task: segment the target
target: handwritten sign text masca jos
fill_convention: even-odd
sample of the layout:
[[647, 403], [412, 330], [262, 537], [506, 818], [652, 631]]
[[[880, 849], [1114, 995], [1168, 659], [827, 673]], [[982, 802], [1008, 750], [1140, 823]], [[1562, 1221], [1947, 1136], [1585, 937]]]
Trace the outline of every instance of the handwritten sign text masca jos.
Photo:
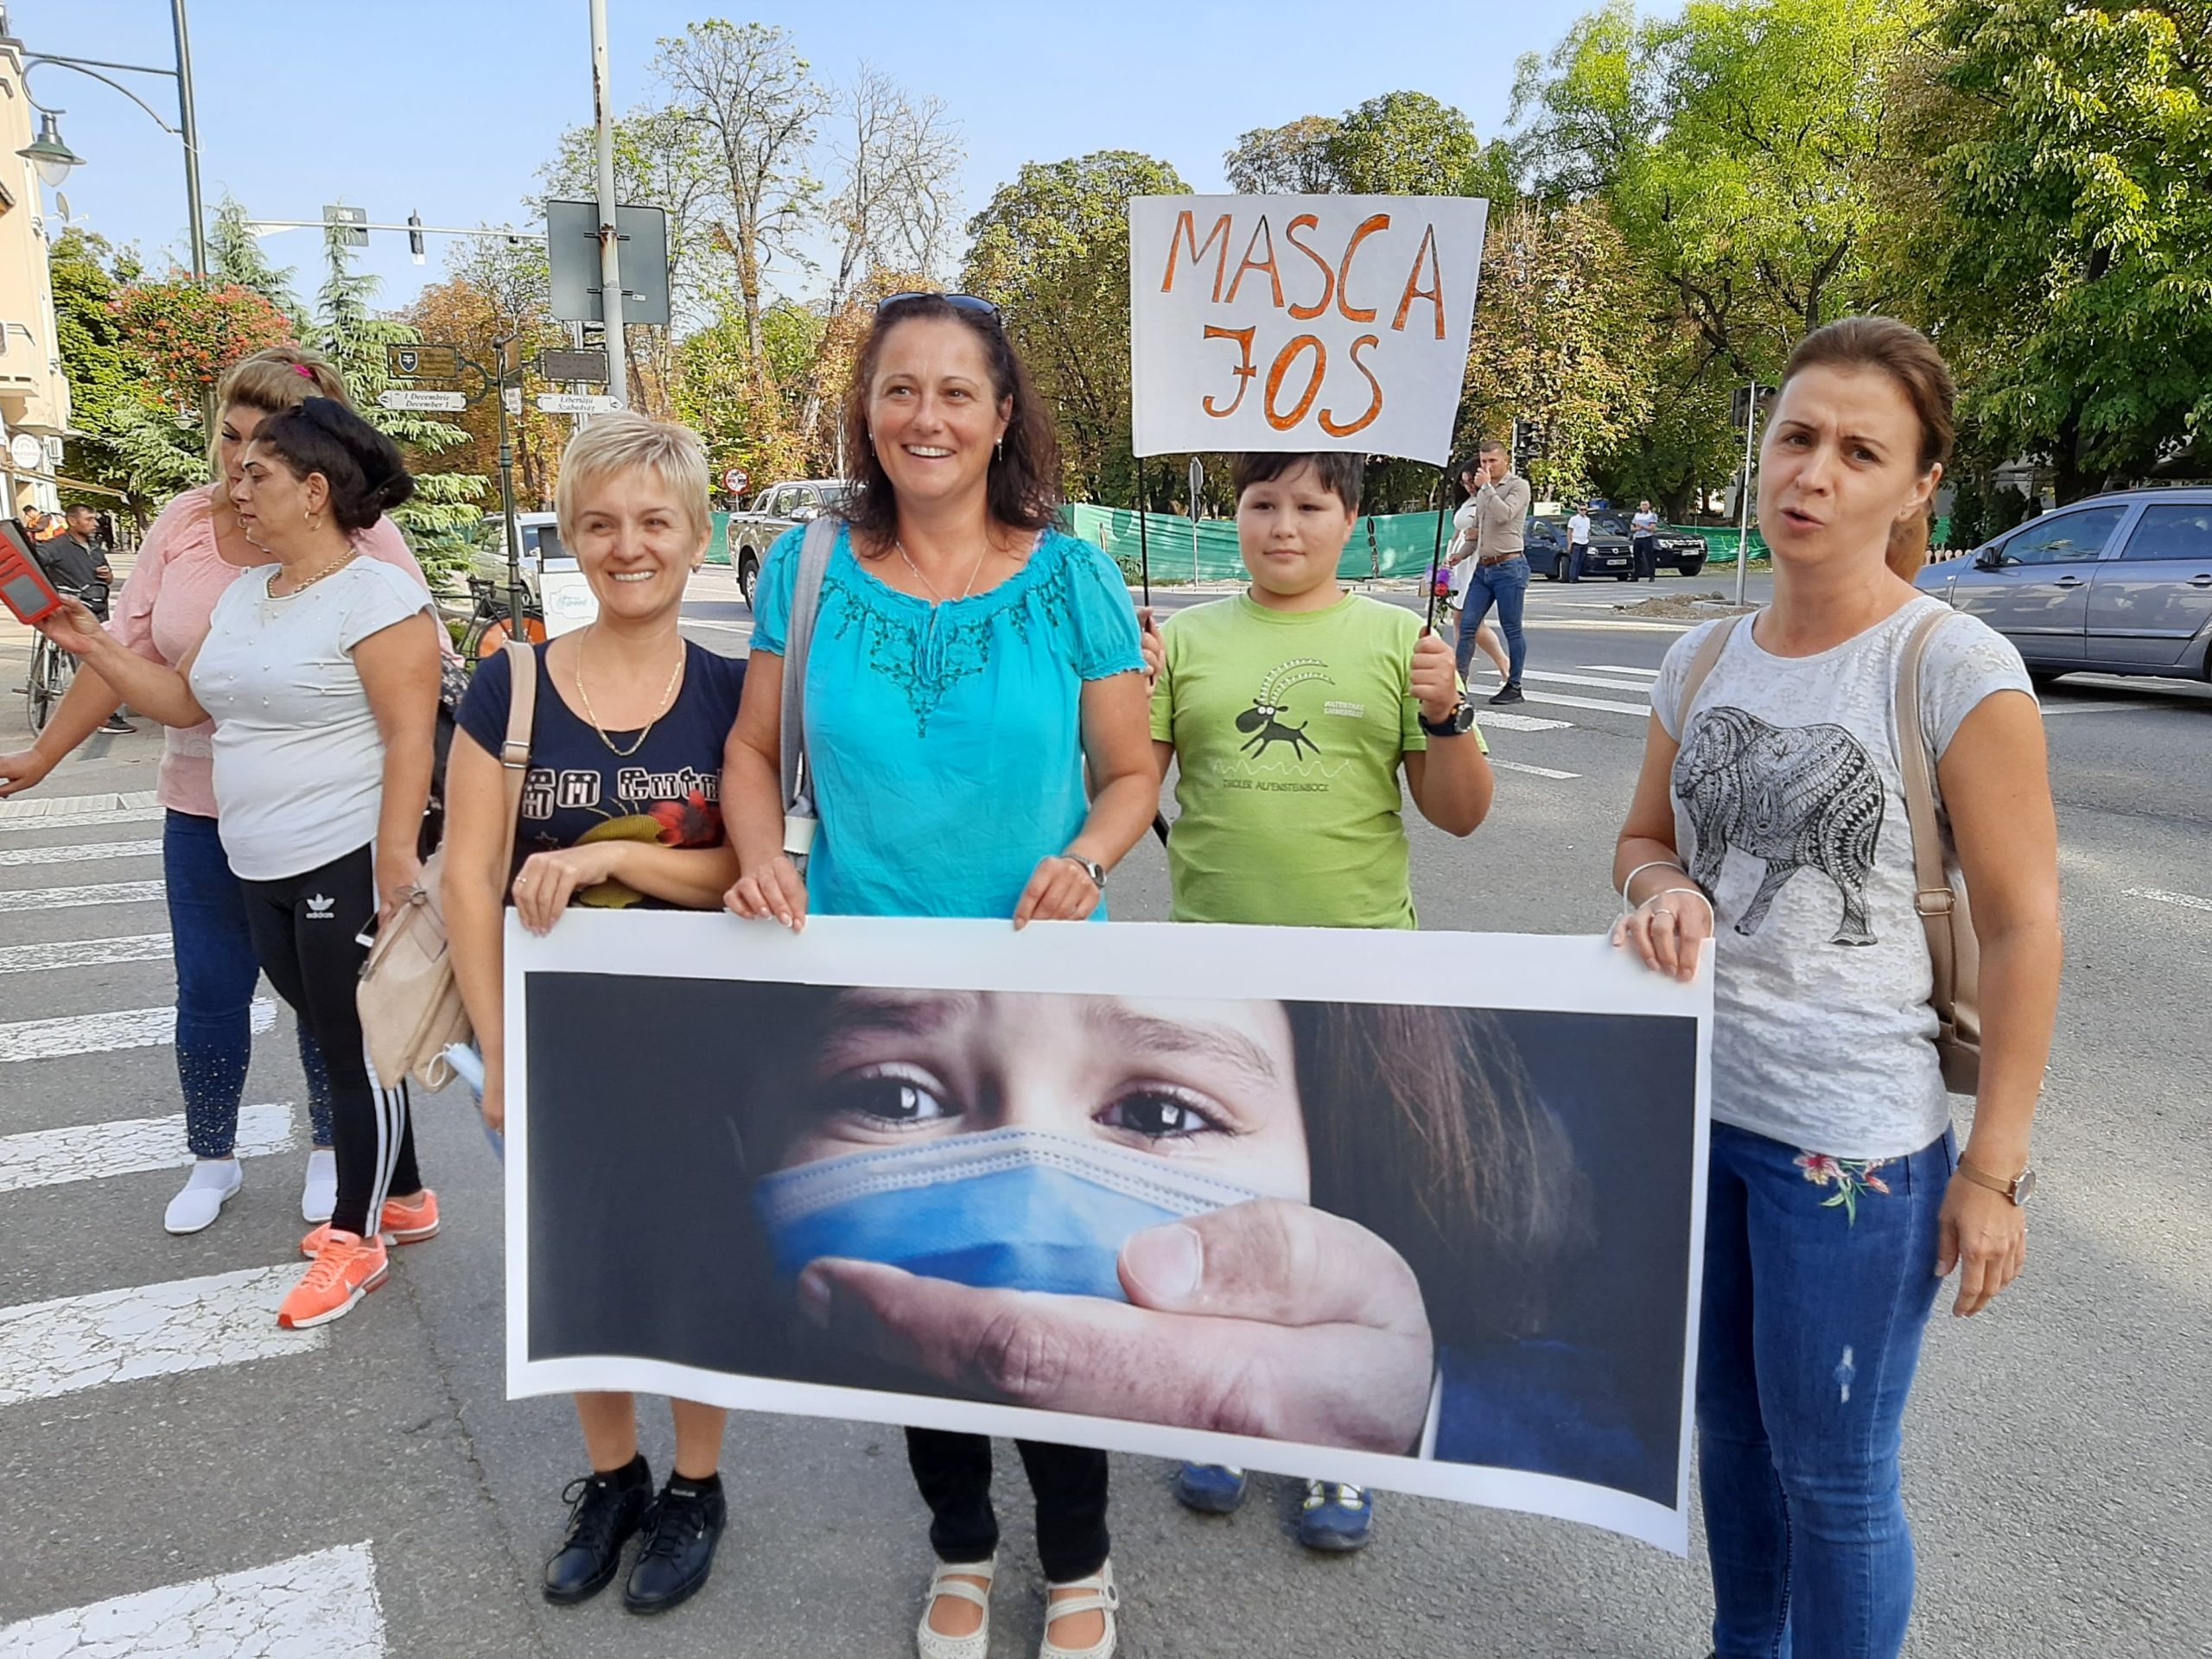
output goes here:
[[1346, 450], [1443, 462], [1448, 456], [1467, 351], [1488, 204], [1463, 197], [1287, 196], [1139, 197], [1130, 200], [1134, 449], [1141, 455], [1187, 452]]

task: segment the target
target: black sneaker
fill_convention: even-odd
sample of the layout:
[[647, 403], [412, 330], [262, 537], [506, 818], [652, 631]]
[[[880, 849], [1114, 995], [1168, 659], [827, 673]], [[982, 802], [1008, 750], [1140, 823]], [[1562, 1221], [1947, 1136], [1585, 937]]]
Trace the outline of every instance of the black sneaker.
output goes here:
[[607, 1474], [590, 1474], [570, 1482], [562, 1496], [572, 1507], [562, 1544], [546, 1565], [542, 1587], [545, 1599], [557, 1605], [573, 1605], [592, 1598], [609, 1584], [618, 1570], [623, 1545], [645, 1524], [653, 1506], [653, 1491], [649, 1471], [641, 1455], [626, 1468]]
[[98, 728], [99, 733], [111, 734], [134, 734], [138, 728], [118, 714], [111, 716]]
[[654, 1503], [639, 1553], [626, 1584], [623, 1603], [632, 1613], [655, 1614], [679, 1605], [703, 1586], [709, 1574], [716, 1546], [727, 1522], [727, 1503], [717, 1475], [709, 1485], [672, 1475]]
[[1524, 695], [1517, 683], [1510, 682], [1503, 684], [1500, 690], [1490, 696], [1487, 702], [1493, 706], [1516, 704], [1525, 702]]

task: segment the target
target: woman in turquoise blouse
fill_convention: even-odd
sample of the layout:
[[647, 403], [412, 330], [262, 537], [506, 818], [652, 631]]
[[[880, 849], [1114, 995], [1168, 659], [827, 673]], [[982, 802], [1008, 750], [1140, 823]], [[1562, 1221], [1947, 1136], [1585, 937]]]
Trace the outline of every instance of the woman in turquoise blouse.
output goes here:
[[[807, 913], [1069, 919], [1103, 915], [1105, 875], [1149, 826], [1158, 802], [1137, 620], [1117, 569], [1095, 547], [1052, 529], [1060, 468], [1052, 426], [990, 304], [969, 296], [900, 295], [883, 302], [861, 350], [844, 410], [848, 454], [858, 457], [855, 490], [827, 569], [806, 666], [804, 723], [819, 824], [804, 879], [784, 852], [779, 760], [781, 664], [802, 531], [779, 542], [760, 575], [750, 671], [724, 762], [723, 804], [741, 874], [726, 900], [735, 914], [802, 927]], [[1037, 1501], [1038, 1545], [1051, 1596], [1041, 1659], [1106, 1659], [1116, 1645], [1103, 1452], [1019, 1442]], [[909, 1430], [910, 1462], [933, 1515], [931, 1538], [940, 1563], [917, 1637], [922, 1659], [982, 1659], [998, 1532], [989, 1503], [989, 1442], [981, 1436]]]

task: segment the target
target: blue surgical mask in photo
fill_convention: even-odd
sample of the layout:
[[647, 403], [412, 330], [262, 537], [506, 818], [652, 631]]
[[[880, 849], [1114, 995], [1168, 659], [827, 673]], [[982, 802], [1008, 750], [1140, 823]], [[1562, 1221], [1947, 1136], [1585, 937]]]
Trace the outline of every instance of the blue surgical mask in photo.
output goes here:
[[810, 1262], [828, 1255], [875, 1262], [976, 1287], [1072, 1294], [1126, 1300], [1116, 1268], [1122, 1245], [1136, 1232], [1253, 1199], [1262, 1195], [1205, 1174], [1179, 1169], [1162, 1158], [1072, 1137], [1011, 1128], [951, 1136], [911, 1147], [850, 1154], [781, 1171], [758, 1182], [754, 1196], [782, 1276], [793, 1280]]

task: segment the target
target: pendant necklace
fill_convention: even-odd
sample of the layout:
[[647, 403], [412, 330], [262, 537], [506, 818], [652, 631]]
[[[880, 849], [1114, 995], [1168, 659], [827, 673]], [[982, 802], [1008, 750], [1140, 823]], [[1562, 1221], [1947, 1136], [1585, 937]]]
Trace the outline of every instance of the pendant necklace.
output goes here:
[[[910, 569], [928, 592], [932, 601], [940, 605], [947, 602], [940, 593], [921, 571], [903, 546], [903, 542], [894, 535], [893, 546]], [[983, 545], [957, 598], [963, 599], [969, 597], [984, 557], [989, 550], [988, 537], [985, 536]]]
[[267, 597], [276, 599], [293, 597], [349, 564], [356, 556], [356, 551], [349, 545], [346, 552], [336, 560], [317, 570], [298, 582], [289, 594], [281, 595], [270, 594]]
[[582, 672], [583, 647], [581, 637], [578, 643], [575, 681], [587, 719], [608, 750], [618, 758], [627, 759], [638, 753], [658, 722], [668, 711], [689, 652], [680, 645], [677, 661], [658, 702], [658, 709], [627, 749], [618, 747], [598, 721]]

